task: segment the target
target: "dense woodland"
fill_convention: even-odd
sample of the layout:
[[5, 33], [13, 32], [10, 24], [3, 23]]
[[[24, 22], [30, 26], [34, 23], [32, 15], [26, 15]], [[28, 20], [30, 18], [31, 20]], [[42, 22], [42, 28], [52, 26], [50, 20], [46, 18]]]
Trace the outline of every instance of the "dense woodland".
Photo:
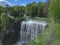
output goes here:
[[[30, 45], [60, 45], [60, 0], [58, 1], [57, 0], [51, 0], [46, 2], [39, 2], [39, 3], [34, 2], [26, 5], [26, 6], [9, 6], [9, 5], [6, 5], [6, 7], [0, 6], [0, 32], [2, 32], [2, 34], [0, 34], [1, 36], [2, 34], [4, 35], [8, 29], [10, 31], [13, 28], [15, 30], [15, 33], [13, 35], [15, 34], [18, 35], [17, 32], [19, 32], [20, 29], [19, 29], [20, 27], [19, 27], [19, 24], [21, 21], [25, 20], [25, 16], [24, 15], [30, 16], [31, 18], [38, 17], [39, 18], [45, 17], [43, 19], [45, 19], [46, 18], [46, 20], [48, 24], [44, 32], [43, 32], [43, 34], [40, 34], [40, 36], [38, 36], [37, 40], [32, 40], [30, 41]], [[14, 41], [12, 41], [10, 40], [10, 43], [9, 43], [9, 41], [7, 41], [8, 44], [7, 45], [12, 45], [10, 44], [11, 43], [13, 42], [13, 44], [16, 38], [15, 38]], [[12, 19], [7, 16], [7, 15], [10, 15], [13, 16], [15, 19]], [[15, 28], [14, 26], [16, 26]], [[18, 31], [16, 31], [17, 29]], [[10, 37], [12, 36], [10, 35]], [[1, 40], [3, 40], [1, 39]], [[3, 36], [2, 36], [3, 37]], [[1, 38], [1, 37], [0, 38]], [[38, 40], [38, 41], [37, 41]]]

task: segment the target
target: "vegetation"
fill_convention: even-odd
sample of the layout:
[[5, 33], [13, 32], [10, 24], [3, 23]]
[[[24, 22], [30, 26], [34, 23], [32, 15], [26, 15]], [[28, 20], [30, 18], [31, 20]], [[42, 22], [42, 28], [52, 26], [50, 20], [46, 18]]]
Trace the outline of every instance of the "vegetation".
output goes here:
[[[49, 15], [47, 19], [48, 26], [46, 28], [42, 35], [40, 34], [41, 37], [38, 38], [38, 37], [36, 41], [35, 40], [31, 43], [31, 45], [34, 45], [34, 44], [37, 43], [36, 45], [60, 45], [59, 41], [60, 42], [60, 33], [59, 32], [60, 32], [60, 13], [59, 12], [60, 12], [60, 3], [59, 3], [60, 1], [57, 1], [57, 0], [50, 0], [50, 5], [49, 5], [48, 11], [49, 11], [49, 14], [48, 14]], [[36, 42], [34, 43], [34, 42]], [[38, 40], [38, 41], [37, 41]], [[34, 44], [33, 43], [34, 43]]]
[[60, 12], [59, 14], [60, 10], [60, 2], [59, 4], [60, 1], [55, 0], [51, 0], [50, 6], [49, 7], [50, 15], [53, 19], [54, 18], [55, 21], [58, 22], [60, 18]]
[[[43, 10], [44, 4], [43, 2], [39, 2], [39, 3], [34, 2], [29, 4], [28, 4], [25, 6], [13, 6], [11, 7], [7, 5], [6, 7], [0, 6], [0, 28], [1, 30], [6, 29], [1, 27], [3, 27], [7, 25], [7, 24], [12, 22], [14, 20], [22, 20], [20, 21], [25, 20], [24, 14], [25, 15], [27, 15], [33, 17], [31, 18], [36, 17], [43, 17], [43, 12], [42, 14]], [[16, 18], [14, 19], [12, 19], [6, 15], [10, 15], [12, 18]]]
[[[36, 40], [32, 40], [30, 41], [30, 45], [60, 45], [60, 0], [59, 1], [57, 0], [50, 0], [49, 9], [48, 7], [48, 12], [44, 17], [44, 8], [43, 10], [45, 3], [41, 2], [38, 3], [34, 2], [30, 4], [28, 4], [25, 6], [18, 6], [6, 7], [8, 8], [1, 6], [0, 7], [0, 31], [5, 32], [6, 30], [6, 26], [9, 24], [15, 23], [19, 21], [21, 21], [25, 20], [24, 14], [25, 15], [26, 13], [27, 16], [31, 16], [32, 18], [42, 20], [47, 21], [47, 25], [46, 28], [43, 33], [38, 36]], [[15, 19], [11, 19], [11, 18], [7, 16], [8, 14], [14, 18]], [[45, 17], [48, 13], [48, 17], [46, 19]], [[13, 22], [15, 21], [16, 19], [16, 22]], [[47, 12], [47, 9], [46, 10]]]

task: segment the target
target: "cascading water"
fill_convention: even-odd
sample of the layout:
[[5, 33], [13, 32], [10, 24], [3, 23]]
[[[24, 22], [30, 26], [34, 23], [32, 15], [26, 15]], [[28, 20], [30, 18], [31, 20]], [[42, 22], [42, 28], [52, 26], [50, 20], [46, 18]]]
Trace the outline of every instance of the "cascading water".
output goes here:
[[[31, 21], [29, 16], [26, 16], [26, 20], [28, 21], [22, 21], [21, 24], [20, 37], [20, 41], [19, 41], [16, 43], [12, 45], [28, 45], [30, 40], [32, 39], [35, 40], [38, 36], [41, 32], [42, 33], [45, 28], [46, 24], [46, 21], [33, 20], [32, 19]], [[12, 19], [16, 19], [8, 14], [7, 16], [11, 18]]]
[[32, 39], [35, 40], [39, 34], [43, 31], [46, 25], [46, 22], [44, 21], [40, 21], [30, 20], [28, 21], [22, 21], [21, 24], [20, 37], [20, 41], [15, 44], [16, 45], [26, 45], [30, 42], [28, 41]]

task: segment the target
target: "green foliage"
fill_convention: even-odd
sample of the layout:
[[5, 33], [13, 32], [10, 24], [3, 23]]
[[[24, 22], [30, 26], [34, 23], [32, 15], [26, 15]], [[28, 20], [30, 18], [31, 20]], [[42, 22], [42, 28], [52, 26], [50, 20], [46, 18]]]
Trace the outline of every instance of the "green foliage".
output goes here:
[[5, 8], [2, 6], [0, 6], [0, 11], [5, 11]]
[[60, 43], [60, 0], [59, 1], [57, 0], [51, 0], [49, 8], [49, 13], [50, 15], [49, 16], [55, 20], [53, 21], [55, 21], [51, 26], [54, 25], [54, 23], [56, 24], [55, 25], [55, 26], [51, 28], [55, 28], [54, 29], [53, 31], [55, 36], [54, 38], [55, 38], [51, 45], [60, 45], [59, 41]]
[[32, 11], [31, 7], [32, 9], [31, 5], [33, 4], [27, 4], [26, 7], [25, 12], [29, 14], [31, 17]]
[[1, 13], [6, 11], [6, 9], [2, 6], [0, 6], [0, 16], [1, 14]]
[[59, 18], [60, 20], [60, 0], [59, 1], [57, 0], [51, 0], [51, 2], [49, 8], [49, 12], [51, 16], [52, 17], [53, 17], [56, 22], [60, 22]]
[[38, 16], [38, 8], [37, 3], [33, 2], [31, 6], [31, 10], [32, 8], [31, 12], [32, 10], [31, 16], [34, 17]]
[[55, 27], [54, 33], [55, 33], [56, 38], [60, 39], [60, 24], [58, 22]]
[[11, 15], [15, 17], [18, 17], [19, 15], [20, 7], [18, 6], [14, 6], [11, 8], [10, 15]]
[[44, 3], [40, 2], [38, 4], [38, 15], [40, 18], [43, 14], [43, 9]]
[[1, 13], [1, 22], [5, 24], [8, 23], [9, 18], [7, 17], [6, 13]]
[[58, 39], [59, 40], [55, 40], [51, 45], [60, 45], [60, 40]]
[[43, 9], [44, 3], [40, 2], [38, 3], [34, 2], [31, 4], [27, 4], [26, 7], [26, 12], [32, 17], [39, 17], [37, 16], [41, 17], [43, 13]]
[[1, 13], [1, 25], [0, 23], [1, 29], [3, 32], [6, 31], [6, 24], [10, 23], [9, 22], [9, 19], [6, 15], [6, 13]]
[[38, 39], [32, 40], [30, 41], [30, 45], [44, 45], [45, 43], [44, 44], [45, 40], [42, 34], [41, 34], [36, 38]]

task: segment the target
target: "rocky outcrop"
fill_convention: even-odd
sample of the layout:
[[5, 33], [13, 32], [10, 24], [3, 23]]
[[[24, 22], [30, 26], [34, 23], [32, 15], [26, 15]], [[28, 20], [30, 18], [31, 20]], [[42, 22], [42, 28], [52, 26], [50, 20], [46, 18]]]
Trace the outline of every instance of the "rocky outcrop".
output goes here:
[[16, 42], [19, 41], [20, 37], [20, 32], [19, 34], [20, 30], [20, 21], [12, 21], [14, 22], [10, 22], [9, 25], [8, 23], [6, 27], [7, 31], [6, 31], [2, 40], [3, 45], [11, 45], [11, 44]]

